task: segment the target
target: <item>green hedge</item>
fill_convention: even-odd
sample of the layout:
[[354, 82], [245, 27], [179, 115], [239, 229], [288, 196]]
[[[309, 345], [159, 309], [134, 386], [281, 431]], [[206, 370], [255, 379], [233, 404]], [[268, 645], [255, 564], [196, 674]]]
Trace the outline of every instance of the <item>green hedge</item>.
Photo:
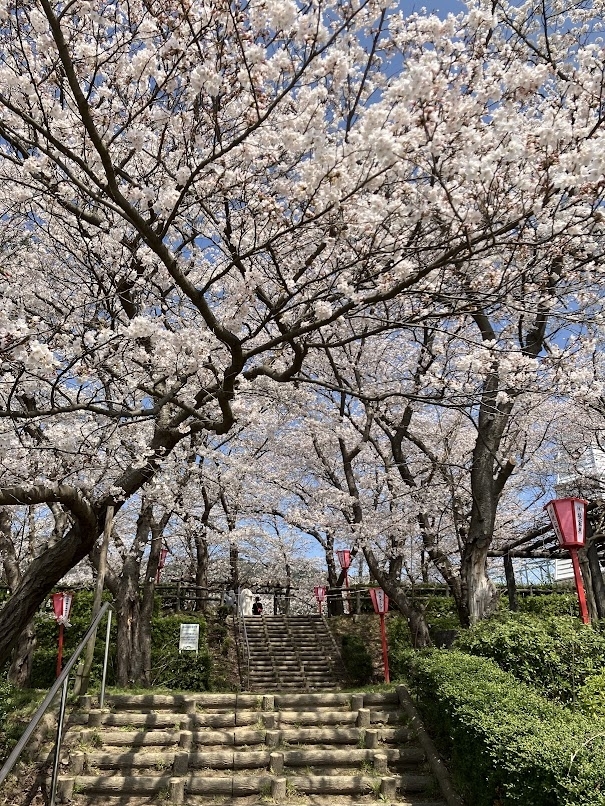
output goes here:
[[[205, 619], [193, 613], [168, 616], [154, 615], [152, 622], [152, 685], [182, 690], [204, 691], [209, 689], [211, 665], [207, 644], [207, 631]], [[52, 609], [48, 608], [36, 618], [37, 647], [34, 653], [31, 681], [31, 688], [49, 689], [55, 679], [58, 627], [52, 615]], [[79, 591], [75, 594], [70, 619], [71, 626], [64, 630], [64, 661], [69, 658], [90, 626], [93, 595], [90, 591]], [[182, 623], [200, 623], [199, 655], [189, 651], [179, 655], [178, 648], [180, 625]], [[100, 683], [104, 651], [105, 621], [103, 621], [98, 633], [91, 676], [92, 684]], [[115, 684], [116, 662], [116, 620], [113, 616], [107, 681], [109, 686]]]
[[342, 636], [342, 659], [348, 676], [353, 683], [363, 685], [369, 684], [372, 680], [373, 674], [372, 660], [366, 645], [362, 638], [354, 634], [346, 634]]
[[[52, 607], [48, 599], [46, 608], [37, 615], [35, 624], [37, 644], [34, 654], [30, 684], [32, 688], [49, 689], [55, 679], [59, 627], [54, 619]], [[63, 658], [65, 662], [74, 652], [90, 625], [93, 599], [93, 592], [83, 590], [75, 592], [70, 615], [70, 626], [64, 629], [64, 643]], [[91, 673], [91, 680], [93, 684], [100, 682], [102, 671], [106, 625], [105, 618], [99, 627]], [[116, 625], [115, 616], [112, 623], [112, 632], [110, 640], [110, 651], [108, 671], [108, 684], [113, 685], [115, 681], [115, 657]]]
[[512, 672], [519, 680], [534, 686], [542, 693], [552, 699], [567, 703], [575, 699], [577, 693], [588, 677], [605, 669], [605, 635], [597, 628], [583, 624], [575, 617], [541, 617], [529, 614], [504, 612], [461, 633], [456, 640], [456, 647], [471, 654], [493, 659], [503, 670]]
[[[211, 660], [207, 647], [206, 622], [204, 618], [193, 613], [188, 613], [154, 618], [152, 624], [152, 686], [164, 686], [168, 688], [198, 691], [209, 690], [210, 686]], [[199, 654], [189, 651], [179, 654], [178, 650], [180, 623], [200, 623]]]
[[417, 653], [407, 668], [427, 725], [441, 746], [450, 756], [450, 766], [459, 789], [472, 806], [601, 806], [605, 803], [605, 720], [591, 719], [548, 700], [498, 667], [493, 661], [459, 652], [434, 650], [426, 653]]
[[535, 595], [524, 597], [518, 597], [518, 612], [530, 613], [541, 616], [566, 616], [579, 617], [579, 609], [577, 595], [574, 591], [567, 593], [554, 593]]

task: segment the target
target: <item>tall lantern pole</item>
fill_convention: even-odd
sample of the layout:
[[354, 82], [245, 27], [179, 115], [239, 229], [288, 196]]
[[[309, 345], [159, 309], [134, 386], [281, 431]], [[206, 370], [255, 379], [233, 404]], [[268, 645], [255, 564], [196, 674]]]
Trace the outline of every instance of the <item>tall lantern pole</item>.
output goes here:
[[585, 545], [586, 531], [586, 514], [587, 500], [571, 497], [570, 498], [554, 499], [544, 506], [546, 510], [561, 547], [568, 550], [571, 557], [581, 617], [584, 624], [589, 624], [590, 620], [577, 551]]
[[52, 593], [52, 600], [55, 619], [59, 626], [58, 645], [56, 672], [56, 677], [58, 678], [62, 669], [63, 646], [64, 638], [64, 627], [69, 625], [69, 617], [73, 600], [73, 592]]
[[346, 550], [338, 550], [337, 555], [341, 569], [345, 572], [345, 584], [347, 591], [348, 610], [351, 614], [351, 604], [349, 590], [348, 570], [351, 564], [351, 554], [349, 550], [345, 549]]
[[390, 684], [390, 673], [388, 659], [388, 650], [385, 623], [385, 615], [388, 611], [389, 599], [383, 590], [378, 588], [370, 588], [370, 595], [374, 610], [380, 617], [380, 625], [384, 672], [385, 682]]

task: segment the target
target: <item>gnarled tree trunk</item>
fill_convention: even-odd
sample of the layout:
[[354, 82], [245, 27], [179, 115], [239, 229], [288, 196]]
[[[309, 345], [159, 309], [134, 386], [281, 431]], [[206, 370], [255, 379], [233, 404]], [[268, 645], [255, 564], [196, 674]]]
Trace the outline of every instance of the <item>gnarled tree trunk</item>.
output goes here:
[[[28, 688], [30, 679], [33, 660], [33, 655], [36, 645], [36, 634], [33, 619], [31, 619], [21, 633], [14, 649], [8, 674], [9, 681], [18, 688]], [[0, 549], [2, 553], [4, 570], [8, 586], [11, 593], [15, 591], [21, 578], [20, 568], [11, 533], [12, 517], [9, 511], [5, 509], [0, 509]], [[30, 528], [33, 528], [33, 523], [30, 523]]]

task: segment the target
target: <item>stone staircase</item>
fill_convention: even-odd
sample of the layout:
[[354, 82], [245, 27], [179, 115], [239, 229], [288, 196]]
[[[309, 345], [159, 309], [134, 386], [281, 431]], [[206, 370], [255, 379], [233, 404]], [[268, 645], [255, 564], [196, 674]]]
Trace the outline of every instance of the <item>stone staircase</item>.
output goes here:
[[168, 803], [201, 806], [223, 804], [247, 806], [264, 803], [299, 806], [395, 803], [405, 806], [447, 806], [431, 773], [417, 735], [405, 718], [398, 702], [404, 697], [403, 690], [380, 693], [281, 693], [268, 695], [238, 694], [120, 695], [107, 697], [108, 709], [92, 709], [90, 696], [83, 698], [83, 710], [71, 714], [62, 760], [64, 764], [58, 787], [58, 800], [84, 806], [133, 806]]
[[319, 616], [263, 616], [248, 617], [244, 619], [250, 658], [248, 674], [246, 657], [242, 658], [242, 668], [247, 684], [246, 688], [252, 691], [311, 690], [333, 689], [343, 682], [345, 674], [337, 645], [324, 619]]

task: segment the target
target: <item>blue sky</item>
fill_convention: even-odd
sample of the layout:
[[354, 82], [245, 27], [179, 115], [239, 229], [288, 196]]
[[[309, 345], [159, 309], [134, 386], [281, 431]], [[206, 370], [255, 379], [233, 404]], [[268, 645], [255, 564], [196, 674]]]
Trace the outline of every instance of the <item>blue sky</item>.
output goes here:
[[400, 7], [404, 12], [409, 13], [420, 11], [424, 7], [427, 11], [436, 13], [440, 16], [444, 16], [450, 13], [458, 13], [464, 9], [463, 4], [457, 0], [426, 0], [418, 2], [413, 2], [413, 0], [401, 0]]

